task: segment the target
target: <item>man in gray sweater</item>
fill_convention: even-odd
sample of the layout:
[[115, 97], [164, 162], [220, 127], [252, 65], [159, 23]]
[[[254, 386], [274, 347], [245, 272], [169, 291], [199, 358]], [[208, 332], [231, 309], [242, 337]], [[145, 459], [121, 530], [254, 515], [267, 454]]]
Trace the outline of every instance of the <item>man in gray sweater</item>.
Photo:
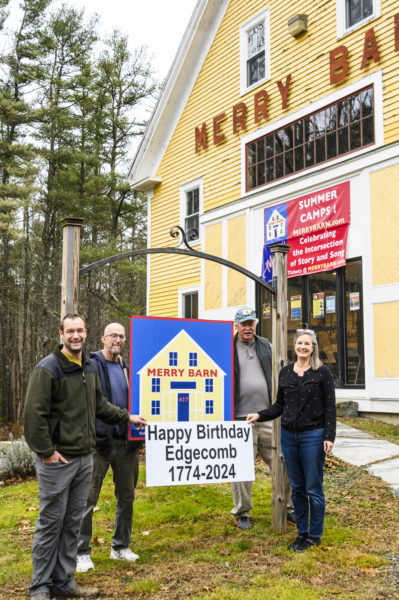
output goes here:
[[[268, 340], [255, 334], [256, 327], [258, 320], [254, 309], [247, 307], [243, 307], [237, 310], [235, 317], [236, 336], [234, 342], [234, 415], [236, 420], [245, 420], [247, 414], [257, 412], [270, 406], [272, 389], [272, 347]], [[239, 529], [248, 529], [253, 527], [249, 517], [252, 507], [252, 481], [236, 482], [231, 483], [234, 507], [231, 511], [235, 518], [235, 523]], [[272, 464], [272, 422], [255, 422], [253, 430], [254, 459], [258, 452], [271, 470]], [[295, 523], [291, 494], [289, 489], [287, 500], [287, 517], [289, 522]]]

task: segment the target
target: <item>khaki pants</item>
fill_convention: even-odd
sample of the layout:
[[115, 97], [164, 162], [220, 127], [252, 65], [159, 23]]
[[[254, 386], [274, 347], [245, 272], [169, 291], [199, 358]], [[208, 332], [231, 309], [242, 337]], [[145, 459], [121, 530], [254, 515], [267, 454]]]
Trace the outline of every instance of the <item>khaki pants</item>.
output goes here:
[[[254, 461], [258, 452], [271, 471], [272, 465], [272, 421], [265, 422], [255, 422], [253, 429], [253, 439]], [[252, 480], [245, 482], [232, 482], [231, 485], [233, 496], [233, 500], [234, 506], [231, 512], [234, 516], [249, 516], [252, 508]], [[291, 497], [291, 488], [288, 483], [287, 494], [287, 510], [292, 512], [293, 508]]]

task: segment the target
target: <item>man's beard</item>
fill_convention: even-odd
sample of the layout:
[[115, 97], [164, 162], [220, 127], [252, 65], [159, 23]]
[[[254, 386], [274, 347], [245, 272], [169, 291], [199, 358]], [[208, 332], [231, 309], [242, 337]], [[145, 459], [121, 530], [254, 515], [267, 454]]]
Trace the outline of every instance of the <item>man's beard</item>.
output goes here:
[[114, 355], [118, 355], [121, 354], [121, 347], [117, 346], [112, 346], [110, 350], [110, 354]]

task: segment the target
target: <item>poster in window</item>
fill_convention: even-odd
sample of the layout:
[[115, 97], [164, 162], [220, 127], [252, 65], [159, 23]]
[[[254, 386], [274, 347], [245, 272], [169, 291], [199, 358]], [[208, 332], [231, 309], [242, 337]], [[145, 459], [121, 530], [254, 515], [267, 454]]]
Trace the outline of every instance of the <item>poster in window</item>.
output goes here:
[[324, 316], [325, 309], [324, 304], [324, 292], [319, 292], [321, 293], [316, 293], [312, 294], [313, 302], [313, 314], [314, 318], [323, 318]]
[[271, 317], [271, 303], [265, 303], [262, 308], [262, 314], [264, 319], [270, 319]]
[[336, 301], [335, 296], [326, 296], [326, 314], [331, 314], [336, 312]]
[[301, 320], [301, 295], [291, 296], [291, 320]]
[[353, 292], [349, 294], [350, 308], [351, 311], [355, 311], [360, 309], [360, 293], [358, 292]]

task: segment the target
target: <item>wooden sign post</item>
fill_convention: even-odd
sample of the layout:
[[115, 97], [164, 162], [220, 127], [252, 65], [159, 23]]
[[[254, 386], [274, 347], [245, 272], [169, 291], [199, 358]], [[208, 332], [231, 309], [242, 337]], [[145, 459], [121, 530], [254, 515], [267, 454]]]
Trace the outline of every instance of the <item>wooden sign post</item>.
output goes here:
[[[272, 397], [275, 402], [277, 392], [279, 371], [287, 361], [287, 257], [290, 247], [285, 244], [276, 244], [270, 248], [273, 258], [273, 280], [277, 292], [273, 299], [272, 320], [273, 361], [272, 366]], [[288, 481], [281, 448], [280, 418], [273, 421], [273, 446], [272, 471], [272, 526], [274, 531], [280, 533], [286, 532], [287, 526], [287, 517], [286, 502], [288, 486]]]
[[83, 219], [68, 217], [62, 221], [61, 225], [63, 229], [63, 245], [62, 268], [61, 308], [61, 320], [67, 313], [76, 313], [78, 309], [79, 283], [79, 259], [80, 237], [80, 229], [83, 223]]

